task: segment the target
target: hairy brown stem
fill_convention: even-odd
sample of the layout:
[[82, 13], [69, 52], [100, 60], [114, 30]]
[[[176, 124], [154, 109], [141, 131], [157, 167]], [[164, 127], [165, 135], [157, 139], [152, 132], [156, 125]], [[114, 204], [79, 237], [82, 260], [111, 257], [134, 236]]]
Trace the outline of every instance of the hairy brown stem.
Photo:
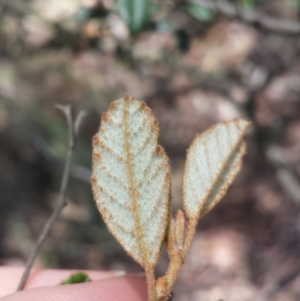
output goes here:
[[198, 222], [198, 219], [192, 218], [188, 220], [187, 225], [186, 235], [184, 244], [183, 249], [183, 256], [185, 259], [189, 250], [193, 239], [196, 231], [196, 227]]
[[145, 268], [146, 280], [147, 280], [148, 292], [148, 301], [156, 301], [156, 282], [154, 274], [154, 268], [152, 267], [148, 268]]
[[73, 120], [70, 106], [57, 105], [56, 107], [61, 110], [64, 114], [66, 118], [68, 125], [69, 138], [68, 141], [68, 151], [63, 173], [58, 200], [56, 206], [49, 219], [45, 225], [37, 240], [29, 254], [23, 274], [19, 284], [17, 290], [23, 290], [25, 285], [34, 262], [37, 256], [51, 229], [54, 222], [57, 218], [62, 210], [67, 204], [65, 197], [66, 188], [68, 183], [70, 173], [70, 169], [76, 140], [76, 136], [81, 122], [85, 112], [80, 112], [77, 117], [75, 121]]
[[[162, 277], [158, 279], [157, 284], [157, 293], [159, 301], [165, 301], [171, 292], [171, 290], [175, 282], [186, 257], [194, 236], [195, 234], [198, 219], [192, 218], [187, 221], [187, 227], [184, 242], [182, 249], [177, 249], [172, 237], [173, 233], [169, 233], [169, 235], [167, 243], [167, 247], [168, 253], [170, 260], [166, 274]], [[169, 231], [173, 231], [172, 225], [170, 222]]]

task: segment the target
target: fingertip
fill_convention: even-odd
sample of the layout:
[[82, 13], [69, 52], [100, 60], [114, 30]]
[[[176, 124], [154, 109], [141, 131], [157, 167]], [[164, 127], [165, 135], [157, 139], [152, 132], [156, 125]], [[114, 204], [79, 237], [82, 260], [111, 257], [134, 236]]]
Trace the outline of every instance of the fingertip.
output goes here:
[[119, 272], [107, 272], [97, 271], [87, 270], [89, 271], [81, 270], [67, 270], [44, 269], [38, 270], [33, 274], [31, 276], [28, 280], [26, 287], [26, 289], [33, 288], [49, 286], [56, 286], [61, 284], [61, 282], [69, 278], [73, 274], [80, 272], [84, 273], [93, 281], [101, 280], [107, 278], [117, 276]]
[[130, 276], [124, 276], [120, 277], [112, 277], [97, 281], [87, 283], [67, 285], [61, 286], [30, 289], [10, 295], [2, 298], [1, 301], [41, 301], [39, 300], [50, 301], [54, 300], [59, 301], [83, 301], [81, 300], [90, 301], [109, 301], [113, 300], [124, 301], [147, 301], [147, 291], [145, 279], [144, 277]]
[[[72, 274], [79, 271], [73, 270], [66, 270], [44, 269], [32, 269], [26, 283], [25, 289], [29, 289], [33, 288], [49, 286], [55, 286], [60, 285], [61, 282], [66, 279]], [[0, 267], [0, 297], [13, 293], [17, 291], [17, 287], [24, 271], [24, 267]], [[95, 271], [80, 271], [87, 274], [89, 278], [93, 281], [100, 280], [111, 277], [122, 275], [124, 275], [125, 271], [113, 271], [109, 272]]]

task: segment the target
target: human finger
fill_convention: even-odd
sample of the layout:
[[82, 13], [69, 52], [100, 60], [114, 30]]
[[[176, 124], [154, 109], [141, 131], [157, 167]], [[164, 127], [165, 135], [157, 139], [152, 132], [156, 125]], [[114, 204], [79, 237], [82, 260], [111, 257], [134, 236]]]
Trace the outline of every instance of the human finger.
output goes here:
[[[72, 274], [78, 272], [78, 270], [66, 270], [44, 269], [32, 269], [26, 284], [25, 289], [32, 288], [48, 286], [52, 286], [59, 285], [62, 281], [66, 279]], [[23, 267], [0, 267], [0, 297], [16, 292], [18, 284], [22, 276], [24, 269]], [[124, 271], [113, 271], [109, 272], [97, 271], [84, 271], [92, 281], [104, 279], [109, 277], [118, 276], [124, 275]]]
[[114, 277], [103, 279], [103, 280], [77, 284], [50, 287], [36, 288], [30, 289], [18, 292], [1, 298], [1, 301], [54, 301], [52, 300], [61, 301], [113, 301], [146, 301], [147, 299], [145, 278], [134, 276], [122, 276], [120, 277]]

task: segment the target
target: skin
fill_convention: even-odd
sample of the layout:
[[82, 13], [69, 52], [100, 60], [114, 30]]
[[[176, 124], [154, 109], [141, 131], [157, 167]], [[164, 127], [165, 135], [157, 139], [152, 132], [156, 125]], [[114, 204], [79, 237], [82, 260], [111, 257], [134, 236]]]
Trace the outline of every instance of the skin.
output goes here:
[[68, 285], [59, 285], [62, 280], [64, 280], [77, 271], [67, 270], [32, 270], [24, 291], [15, 292], [24, 268], [4, 267], [0, 267], [0, 301], [83, 301], [129, 301], [147, 301], [147, 290], [145, 277], [132, 275], [120, 275], [124, 272], [106, 272], [84, 271], [92, 280], [92, 282]]

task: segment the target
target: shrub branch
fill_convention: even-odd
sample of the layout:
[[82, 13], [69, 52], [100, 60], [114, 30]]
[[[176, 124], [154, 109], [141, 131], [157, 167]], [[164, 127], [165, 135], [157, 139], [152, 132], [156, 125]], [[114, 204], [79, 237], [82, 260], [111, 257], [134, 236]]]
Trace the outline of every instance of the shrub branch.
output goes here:
[[61, 183], [60, 190], [56, 206], [50, 217], [46, 223], [44, 227], [32, 249], [29, 254], [23, 274], [17, 289], [19, 291], [24, 289], [25, 285], [34, 262], [53, 225], [62, 210], [67, 204], [65, 197], [66, 190], [69, 178], [71, 164], [76, 142], [76, 137], [82, 120], [85, 114], [82, 110], [79, 114], [74, 121], [71, 110], [71, 106], [67, 105], [56, 105], [56, 107], [63, 112], [67, 121], [68, 127], [68, 148], [67, 157], [65, 163], [63, 175]]

